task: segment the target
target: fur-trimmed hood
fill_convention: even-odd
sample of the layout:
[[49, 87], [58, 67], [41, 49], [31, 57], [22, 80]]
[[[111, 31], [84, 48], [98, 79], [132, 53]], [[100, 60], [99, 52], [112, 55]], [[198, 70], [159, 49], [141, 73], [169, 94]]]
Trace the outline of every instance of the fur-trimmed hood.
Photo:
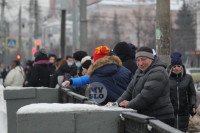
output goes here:
[[91, 76], [95, 70], [96, 70], [106, 65], [113, 65], [113, 64], [118, 66], [122, 66], [122, 62], [121, 62], [120, 58], [114, 55], [110, 56], [106, 56], [97, 60], [97, 61], [92, 64], [91, 65], [88, 70], [88, 75]]

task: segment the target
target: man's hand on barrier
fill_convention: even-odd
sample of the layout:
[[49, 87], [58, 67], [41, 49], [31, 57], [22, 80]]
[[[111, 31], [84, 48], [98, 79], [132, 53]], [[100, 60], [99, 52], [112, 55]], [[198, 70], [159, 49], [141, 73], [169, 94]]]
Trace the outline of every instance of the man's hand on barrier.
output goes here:
[[125, 100], [121, 102], [120, 102], [119, 106], [124, 107], [126, 107], [128, 105], [129, 101]]
[[69, 86], [70, 85], [70, 81], [67, 80], [62, 83], [62, 87], [65, 88]]

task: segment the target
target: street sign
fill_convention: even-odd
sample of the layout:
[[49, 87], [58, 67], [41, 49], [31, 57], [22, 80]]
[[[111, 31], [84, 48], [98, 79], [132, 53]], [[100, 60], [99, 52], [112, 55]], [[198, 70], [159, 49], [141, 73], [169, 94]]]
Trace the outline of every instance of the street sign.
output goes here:
[[[24, 41], [24, 50], [28, 50], [29, 46], [30, 42], [29, 44], [29, 41]], [[34, 42], [32, 40], [32, 47], [34, 47]]]
[[6, 37], [5, 42], [5, 49], [10, 50], [17, 50], [18, 48], [18, 39], [14, 37]]

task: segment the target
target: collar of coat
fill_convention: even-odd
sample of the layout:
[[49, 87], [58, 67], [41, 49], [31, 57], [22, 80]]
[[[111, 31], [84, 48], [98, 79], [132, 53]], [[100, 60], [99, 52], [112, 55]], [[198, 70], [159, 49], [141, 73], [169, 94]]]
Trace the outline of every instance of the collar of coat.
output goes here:
[[121, 66], [122, 64], [122, 63], [119, 57], [118, 57], [114, 55], [110, 56], [106, 56], [97, 60], [92, 64], [91, 65], [88, 70], [88, 75], [91, 76], [96, 69], [97, 71], [97, 69], [102, 67], [106, 65], [114, 64], [118, 66]]

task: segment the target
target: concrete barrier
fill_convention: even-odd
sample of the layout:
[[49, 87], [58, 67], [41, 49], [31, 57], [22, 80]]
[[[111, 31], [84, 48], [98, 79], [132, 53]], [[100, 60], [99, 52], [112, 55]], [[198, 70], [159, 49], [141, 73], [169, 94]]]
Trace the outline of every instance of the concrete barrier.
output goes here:
[[130, 109], [119, 108], [113, 107], [107, 107], [94, 105], [82, 104], [73, 104], [69, 103], [65, 104], [46, 104], [42, 103], [44, 104], [33, 104], [25, 106], [21, 108], [17, 111], [17, 133], [56, 133], [65, 133], [63, 132], [70, 133], [117, 133], [118, 131], [118, 123], [120, 119], [120, 113], [123, 112], [135, 112], [134, 110]]
[[53, 88], [40, 87], [36, 88], [32, 87], [6, 87], [4, 91], [4, 98], [6, 101], [7, 110], [8, 126], [8, 133], [16, 133], [16, 111], [23, 106], [34, 103], [57, 103], [58, 101], [58, 90]]

